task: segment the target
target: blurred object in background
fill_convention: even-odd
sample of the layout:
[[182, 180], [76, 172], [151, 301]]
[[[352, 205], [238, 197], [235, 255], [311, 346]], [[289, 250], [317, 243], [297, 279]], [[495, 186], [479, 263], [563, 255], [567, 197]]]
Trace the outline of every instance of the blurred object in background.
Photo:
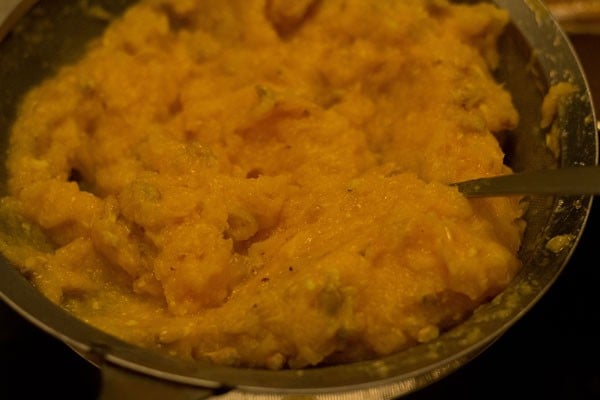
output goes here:
[[566, 32], [578, 34], [586, 33], [593, 34], [600, 34], [600, 0], [545, 0], [546, 4], [560, 23]]

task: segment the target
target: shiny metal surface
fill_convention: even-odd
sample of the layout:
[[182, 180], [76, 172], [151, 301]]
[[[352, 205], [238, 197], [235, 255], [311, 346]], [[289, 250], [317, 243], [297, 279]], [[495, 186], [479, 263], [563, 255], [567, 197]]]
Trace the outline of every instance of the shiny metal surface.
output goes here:
[[[444, 334], [438, 340], [389, 357], [352, 364], [295, 371], [271, 371], [217, 367], [206, 364], [190, 364], [126, 344], [79, 321], [45, 299], [13, 268], [4, 261], [0, 262], [0, 297], [32, 323], [61, 340], [99, 365], [108, 367], [107, 380], [114, 371], [127, 371], [160, 380], [219, 391], [232, 390], [226, 395], [232, 398], [280, 398], [282, 394], [295, 395], [311, 394], [321, 398], [379, 397], [390, 398], [412, 392], [442, 378], [475, 357], [521, 318], [539, 300], [561, 272], [577, 243], [585, 225], [592, 199], [588, 196], [555, 196], [532, 199], [527, 217], [529, 224], [521, 254], [525, 267], [508, 289], [489, 304], [480, 308], [468, 321]], [[497, 0], [497, 4], [508, 9], [514, 21], [501, 42], [502, 63], [497, 76], [512, 93], [522, 119], [515, 135], [510, 135], [507, 144], [510, 155], [508, 161], [517, 171], [596, 164], [598, 151], [594, 115], [587, 83], [568, 40], [540, 1]], [[89, 15], [74, 2], [63, 0], [39, 3], [34, 13], [29, 13], [15, 31], [0, 46], [0, 87], [4, 95], [0, 100], [0, 135], [4, 147], [18, 98], [27, 90], [64, 63], [77, 59], [88, 39], [100, 33], [106, 22]], [[578, 96], [557, 122], [561, 135], [561, 159], [555, 161], [544, 146], [544, 133], [539, 127], [541, 101], [549, 86], [567, 78], [579, 88]], [[130, 2], [123, 0], [88, 1], [100, 5], [117, 15]], [[568, 235], [571, 240], [558, 252], [548, 250], [547, 243], [557, 235]]]
[[534, 171], [529, 171], [508, 175], [477, 179], [454, 184], [463, 195], [470, 197], [481, 197], [513, 195], [600, 195], [600, 167], [593, 165], [585, 167], [572, 167]]

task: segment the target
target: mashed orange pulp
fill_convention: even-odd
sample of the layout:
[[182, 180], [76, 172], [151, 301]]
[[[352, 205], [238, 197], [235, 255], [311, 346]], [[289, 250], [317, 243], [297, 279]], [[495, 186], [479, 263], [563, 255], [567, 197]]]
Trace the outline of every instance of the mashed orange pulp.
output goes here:
[[160, 348], [174, 355], [224, 364], [278, 369], [357, 360], [390, 354], [417, 343], [430, 341], [503, 289], [519, 269], [517, 254], [523, 229], [522, 211], [516, 198], [466, 199], [449, 183], [477, 177], [509, 173], [498, 138], [516, 125], [518, 117], [508, 94], [490, 73], [498, 62], [496, 41], [508, 20], [506, 13], [488, 4], [458, 5], [442, 0], [300, 0], [143, 0], [116, 19], [80, 60], [34, 88], [24, 99], [12, 131], [8, 161], [10, 194], [2, 200], [2, 213], [21, 219], [26, 231], [40, 229], [51, 244], [44, 246], [0, 244], [3, 253], [24, 272], [45, 295], [85, 321], [113, 335], [145, 347]]

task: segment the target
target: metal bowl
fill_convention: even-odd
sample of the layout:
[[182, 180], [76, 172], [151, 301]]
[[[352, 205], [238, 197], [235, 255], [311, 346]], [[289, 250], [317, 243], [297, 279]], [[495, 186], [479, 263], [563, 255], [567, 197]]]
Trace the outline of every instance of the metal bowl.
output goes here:
[[[482, 306], [465, 322], [443, 334], [436, 340], [387, 357], [362, 362], [297, 370], [274, 371], [216, 366], [208, 363], [189, 363], [125, 343], [82, 322], [45, 298], [7, 261], [0, 257], [0, 298], [36, 326], [61, 340], [101, 369], [103, 377], [101, 398], [197, 398], [220, 394], [225, 398], [280, 398], [285, 395], [310, 395], [316, 398], [392, 398], [412, 392], [440, 379], [475, 358], [529, 311], [555, 281], [571, 257], [586, 223], [592, 200], [590, 196], [530, 197], [526, 217], [528, 224], [520, 254], [524, 267], [508, 288], [489, 303]], [[519, 126], [506, 142], [507, 162], [517, 171], [558, 167], [597, 164], [598, 148], [595, 117], [587, 82], [569, 41], [544, 5], [538, 0], [494, 0], [496, 4], [508, 10], [512, 21], [500, 42], [501, 63], [496, 76], [511, 93], [522, 118]], [[62, 65], [73, 61], [83, 52], [86, 42], [101, 33], [108, 22], [95, 14], [86, 13], [82, 4], [99, 5], [114, 14], [122, 12], [134, 0], [91, 0], [84, 2], [57, 0], [36, 4], [35, 0], [7, 0], [0, 7], [0, 103], [0, 145], [5, 153], [10, 126], [15, 118], [16, 106], [23, 94]], [[545, 131], [540, 129], [541, 103], [550, 85], [567, 80], [579, 89], [558, 116], [552, 129], [559, 133], [560, 156], [557, 160], [545, 146]], [[569, 238], [559, 250], [547, 243], [556, 236]], [[3, 193], [6, 171], [2, 168], [0, 174]]]

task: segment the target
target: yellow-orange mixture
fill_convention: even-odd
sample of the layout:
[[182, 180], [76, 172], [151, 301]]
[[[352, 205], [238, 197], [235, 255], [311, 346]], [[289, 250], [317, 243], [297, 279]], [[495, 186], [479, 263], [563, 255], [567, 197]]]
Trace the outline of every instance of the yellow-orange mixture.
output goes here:
[[466, 199], [449, 183], [477, 177], [509, 173], [499, 142], [504, 132], [515, 127], [518, 117], [508, 94], [490, 73], [498, 61], [496, 42], [509, 17], [491, 5], [455, 5], [442, 0], [146, 0], [134, 6], [114, 21], [77, 64], [67, 66], [26, 95], [13, 128], [8, 161], [10, 194], [2, 200], [0, 210], [27, 238], [0, 239], [0, 250], [25, 273], [44, 294], [90, 324], [140, 346], [159, 347], [173, 354], [230, 365], [281, 368], [350, 361], [389, 354], [420, 342], [430, 341], [505, 287], [520, 267], [517, 257], [523, 226], [518, 198]]

